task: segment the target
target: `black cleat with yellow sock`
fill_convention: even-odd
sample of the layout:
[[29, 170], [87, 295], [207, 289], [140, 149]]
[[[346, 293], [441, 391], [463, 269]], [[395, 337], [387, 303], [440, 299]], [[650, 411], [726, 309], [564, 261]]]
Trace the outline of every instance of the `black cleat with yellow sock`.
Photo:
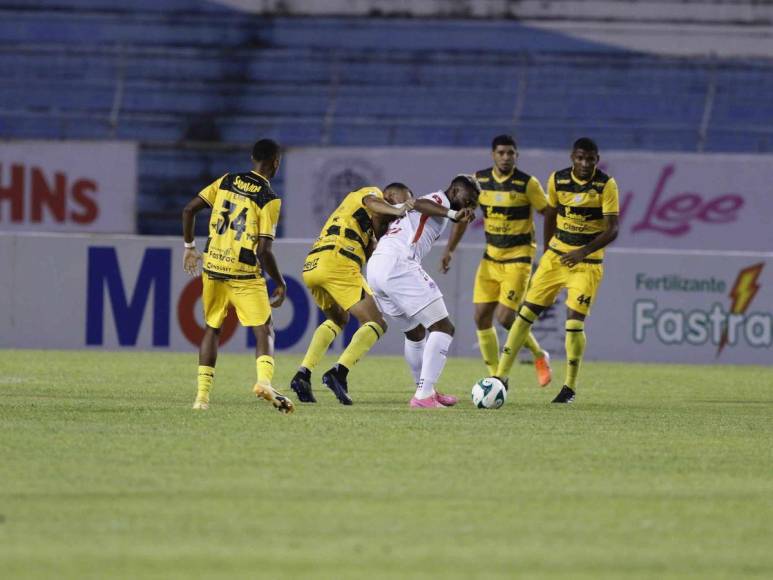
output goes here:
[[291, 381], [291, 388], [296, 394], [300, 402], [307, 403], [317, 403], [313, 393], [311, 383], [311, 372], [307, 369], [299, 369]]
[[348, 369], [342, 365], [339, 364], [329, 370], [323, 375], [322, 380], [323, 384], [332, 391], [340, 403], [344, 405], [352, 405], [353, 401], [348, 394], [348, 388], [347, 381]]
[[568, 404], [574, 402], [575, 398], [575, 391], [568, 386], [564, 385], [558, 395], [553, 399], [552, 403], [561, 403]]

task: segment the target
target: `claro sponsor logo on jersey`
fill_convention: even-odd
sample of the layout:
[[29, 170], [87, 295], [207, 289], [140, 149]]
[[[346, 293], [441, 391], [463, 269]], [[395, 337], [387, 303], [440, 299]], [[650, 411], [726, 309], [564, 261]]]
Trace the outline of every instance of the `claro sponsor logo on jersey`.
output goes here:
[[99, 207], [96, 200], [99, 192], [99, 187], [96, 181], [89, 178], [17, 163], [0, 164], [0, 223], [10, 223], [14, 224], [51, 222], [58, 223], [91, 224], [99, 217]]
[[[751, 306], [761, 287], [758, 281], [766, 263], [760, 262], [741, 269], [732, 283], [715, 277], [699, 278], [689, 278], [676, 274], [661, 276], [650, 276], [644, 273], [637, 273], [635, 280], [636, 291], [644, 291], [688, 295], [688, 303], [696, 305], [688, 307], [664, 307], [655, 299], [636, 299], [633, 304], [633, 328], [634, 340], [640, 343], [653, 339], [666, 344], [715, 345], [717, 358], [727, 348], [744, 343], [756, 348], [768, 348], [773, 346], [773, 317], [772, 313], [750, 311]], [[710, 305], [701, 307], [701, 303]]]

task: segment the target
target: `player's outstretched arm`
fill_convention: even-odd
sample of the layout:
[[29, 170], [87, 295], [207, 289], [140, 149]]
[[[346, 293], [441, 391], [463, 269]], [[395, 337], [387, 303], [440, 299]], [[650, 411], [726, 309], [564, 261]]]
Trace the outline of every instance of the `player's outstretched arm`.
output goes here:
[[414, 199], [410, 198], [404, 203], [399, 206], [395, 206], [391, 205], [382, 199], [374, 195], [369, 195], [363, 199], [363, 204], [375, 214], [388, 215], [401, 217], [403, 216], [414, 207]]
[[272, 294], [270, 303], [272, 308], [279, 308], [285, 299], [287, 286], [285, 281], [279, 269], [275, 256], [272, 251], [273, 239], [266, 236], [260, 236], [256, 250], [257, 256], [262, 268], [271, 278], [275, 282], [276, 288]]
[[196, 214], [203, 209], [209, 207], [207, 203], [200, 197], [196, 196], [184, 207], [182, 215], [183, 227], [183, 234], [185, 245], [185, 250], [183, 258], [183, 267], [185, 272], [193, 276], [198, 275], [198, 265], [201, 260], [201, 254], [196, 251], [194, 238], [195, 218]]
[[457, 222], [452, 229], [442, 258], [439, 270], [443, 273], [447, 273], [450, 269], [450, 265], [453, 257], [453, 253], [461, 240], [468, 226], [468, 222]]
[[569, 266], [573, 266], [580, 262], [586, 257], [596, 251], [606, 246], [617, 238], [619, 227], [619, 219], [617, 214], [608, 214], [604, 216], [605, 230], [588, 244], [578, 249], [563, 255], [560, 260], [562, 264]]
[[461, 222], [468, 223], [474, 219], [474, 209], [466, 207], [456, 211], [445, 207], [428, 199], [419, 199], [415, 201], [413, 209], [424, 215], [432, 217], [440, 217], [447, 218], [455, 222]]

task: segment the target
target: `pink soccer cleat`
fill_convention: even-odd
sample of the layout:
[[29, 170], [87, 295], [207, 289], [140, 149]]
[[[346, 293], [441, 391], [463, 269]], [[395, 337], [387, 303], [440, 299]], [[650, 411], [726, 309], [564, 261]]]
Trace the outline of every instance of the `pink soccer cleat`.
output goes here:
[[438, 400], [437, 393], [433, 393], [430, 397], [423, 399], [418, 399], [414, 396], [410, 402], [410, 408], [445, 408], [445, 406]]
[[550, 357], [548, 352], [543, 350], [542, 352], [542, 356], [534, 359], [534, 363], [539, 385], [542, 387], [546, 387], [552, 380], [552, 370], [550, 364]]
[[444, 406], [448, 407], [456, 405], [458, 402], [458, 398], [454, 396], [441, 393], [436, 391], [435, 395], [438, 401]]

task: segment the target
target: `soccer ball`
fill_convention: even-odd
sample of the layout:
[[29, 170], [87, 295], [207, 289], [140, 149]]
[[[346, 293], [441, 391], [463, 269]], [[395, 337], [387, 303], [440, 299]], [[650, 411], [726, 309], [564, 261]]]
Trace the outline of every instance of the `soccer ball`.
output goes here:
[[480, 379], [473, 387], [471, 394], [473, 404], [478, 408], [493, 409], [498, 409], [505, 403], [507, 396], [507, 391], [503, 383], [498, 378], [492, 377]]

